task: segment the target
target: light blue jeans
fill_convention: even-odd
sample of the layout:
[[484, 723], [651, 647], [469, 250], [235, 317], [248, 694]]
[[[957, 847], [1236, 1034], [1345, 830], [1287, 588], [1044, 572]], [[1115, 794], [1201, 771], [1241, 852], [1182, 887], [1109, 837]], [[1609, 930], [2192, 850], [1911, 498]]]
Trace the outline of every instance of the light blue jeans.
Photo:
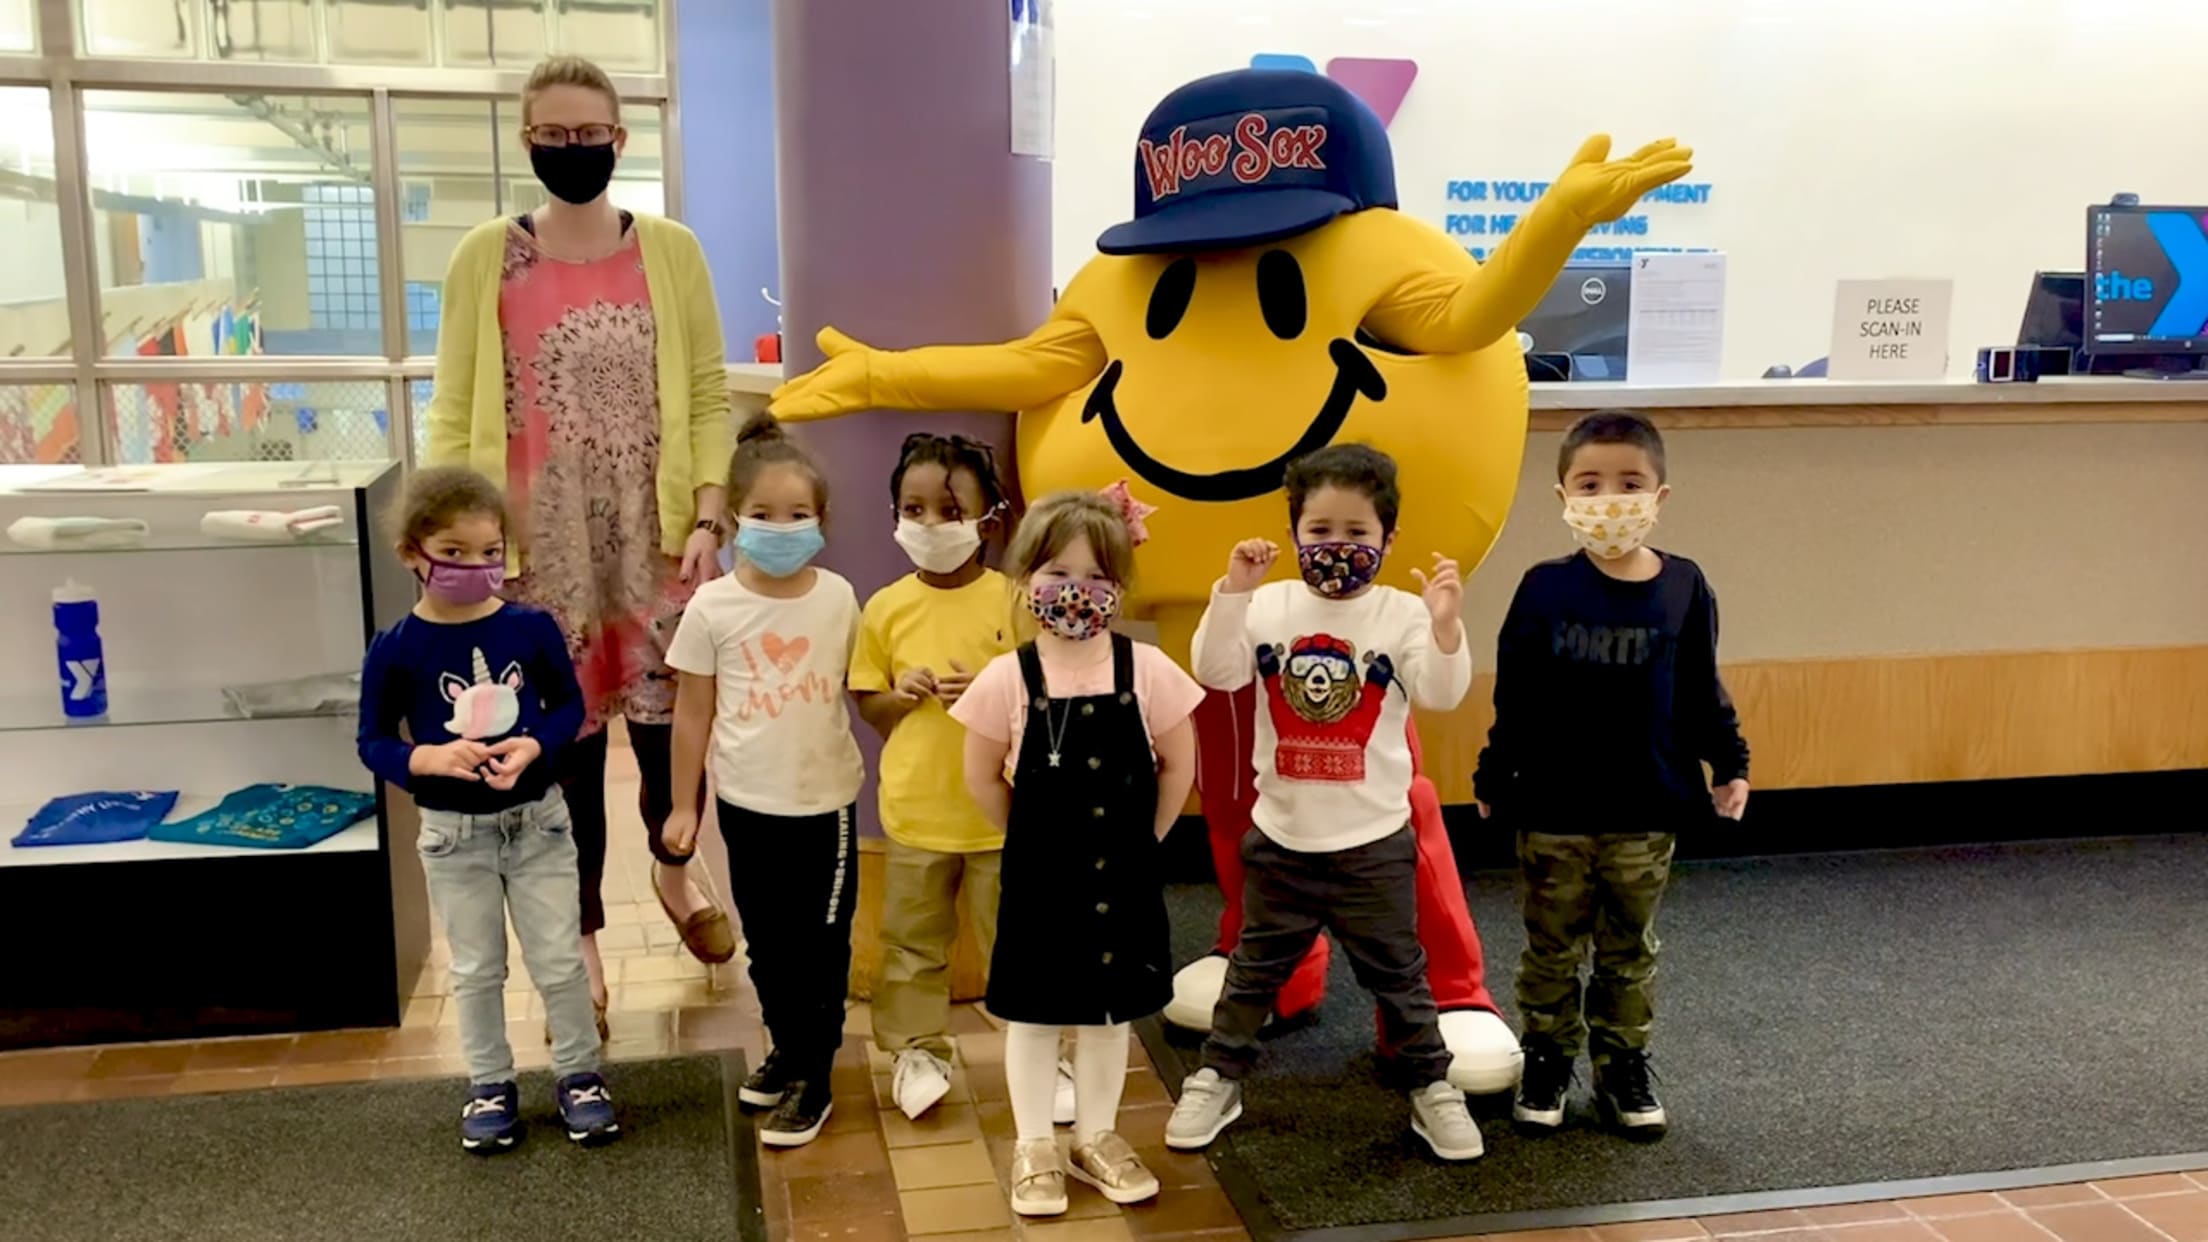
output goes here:
[[551, 1035], [555, 1074], [562, 1076], [598, 1069], [600, 1049], [587, 973], [582, 958], [578, 862], [568, 809], [557, 787], [539, 801], [492, 814], [470, 815], [423, 808], [417, 845], [433, 903], [444, 928], [451, 957], [452, 997], [471, 1083], [500, 1083], [514, 1078], [513, 1056], [507, 1037], [504, 997], [507, 974], [507, 918], [509, 911], [526, 968], [543, 999]]

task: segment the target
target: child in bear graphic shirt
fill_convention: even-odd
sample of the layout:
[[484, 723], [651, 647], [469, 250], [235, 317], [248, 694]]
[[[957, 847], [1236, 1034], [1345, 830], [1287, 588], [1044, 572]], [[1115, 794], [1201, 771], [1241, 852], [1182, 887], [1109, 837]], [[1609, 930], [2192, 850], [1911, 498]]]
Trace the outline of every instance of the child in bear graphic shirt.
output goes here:
[[1285, 483], [1301, 581], [1259, 586], [1280, 550], [1264, 539], [1239, 544], [1195, 636], [1193, 670], [1204, 685], [1229, 692], [1259, 680], [1264, 693], [1252, 758], [1257, 774], [1256, 830], [1245, 839], [1245, 923], [1229, 963], [1200, 1070], [1187, 1080], [1166, 1137], [1172, 1148], [1202, 1148], [1241, 1114], [1241, 1082], [1258, 1058], [1258, 1030], [1321, 929], [1330, 929], [1379, 1003], [1390, 1075], [1410, 1096], [1413, 1129], [1444, 1159], [1469, 1160], [1483, 1149], [1460, 1092], [1445, 1079], [1450, 1064], [1417, 935], [1417, 846], [1410, 826], [1413, 765], [1408, 729], [1411, 707], [1452, 710], [1470, 688], [1471, 664], [1461, 621], [1462, 587], [1456, 564], [1438, 556], [1427, 570], [1414, 569], [1422, 595], [1374, 584], [1393, 537], [1401, 499], [1394, 461], [1367, 445], [1322, 448], [1289, 466]]

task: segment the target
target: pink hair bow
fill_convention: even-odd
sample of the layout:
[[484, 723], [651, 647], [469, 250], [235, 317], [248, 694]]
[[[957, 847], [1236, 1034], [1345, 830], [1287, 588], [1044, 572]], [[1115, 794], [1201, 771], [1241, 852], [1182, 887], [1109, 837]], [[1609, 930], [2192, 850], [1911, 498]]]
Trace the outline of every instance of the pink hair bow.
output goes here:
[[1138, 500], [1132, 494], [1127, 480], [1123, 479], [1102, 490], [1101, 494], [1118, 508], [1128, 528], [1132, 545], [1139, 546], [1149, 538], [1145, 519], [1158, 511], [1158, 507]]

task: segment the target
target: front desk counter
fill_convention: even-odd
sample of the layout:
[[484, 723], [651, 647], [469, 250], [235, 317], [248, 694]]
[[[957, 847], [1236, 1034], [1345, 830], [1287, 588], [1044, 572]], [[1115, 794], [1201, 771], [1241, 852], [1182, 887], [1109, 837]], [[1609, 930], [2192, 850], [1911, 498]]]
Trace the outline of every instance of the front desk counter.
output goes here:
[[[2074, 378], [2027, 384], [1854, 384], [1808, 379], [1680, 387], [1536, 384], [1521, 483], [1506, 532], [1468, 584], [1467, 620], [1479, 676], [1462, 709], [1421, 721], [1428, 761], [1471, 867], [1508, 861], [1467, 815], [1472, 771], [1490, 721], [1494, 641], [1518, 578], [1530, 564], [1571, 551], [1554, 492], [1560, 432], [1586, 411], [1617, 407], [1649, 413], [1666, 435], [1672, 493], [1653, 543], [1698, 561], [1720, 598], [1723, 671], [1754, 753], [1752, 813], [1735, 840], [1711, 850], [1834, 848], [2067, 833], [2152, 832], [2195, 826], [2156, 806], [2198, 806], [2208, 767], [2208, 382]], [[779, 368], [731, 368], [739, 410], [763, 406]], [[979, 979], [967, 945], [958, 966], [962, 994]], [[862, 950], [855, 977], [863, 982], [877, 953]]]

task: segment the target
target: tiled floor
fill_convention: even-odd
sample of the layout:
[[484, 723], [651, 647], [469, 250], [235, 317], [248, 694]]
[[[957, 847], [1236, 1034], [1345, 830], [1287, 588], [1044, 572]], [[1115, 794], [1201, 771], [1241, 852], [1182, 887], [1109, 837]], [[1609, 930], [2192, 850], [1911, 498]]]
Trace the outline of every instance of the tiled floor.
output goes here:
[[[1169, 1152], [1161, 1143], [1170, 1097], [1136, 1042], [1120, 1126], [1165, 1187], [1156, 1202], [1123, 1210], [1076, 1184], [1067, 1216], [1045, 1223], [1018, 1223], [1008, 1213], [1003, 1182], [1014, 1135], [1005, 1093], [1002, 1033], [983, 1011], [965, 1006], [954, 1015], [961, 1055], [951, 1097], [918, 1124], [882, 1107], [888, 1066], [870, 1048], [866, 1010], [854, 1008], [836, 1072], [837, 1109], [822, 1137], [808, 1148], [761, 1155], [766, 1212], [776, 1242], [898, 1242], [909, 1237], [945, 1242], [1024, 1238], [1036, 1242], [1238, 1242], [1248, 1236], [1201, 1158]], [[1762, 1242], [2208, 1242], [2208, 1171], [2009, 1192], [1677, 1221], [1493, 1235], [1484, 1242], [1685, 1242], [1714, 1238], [1752, 1238]], [[463, 1073], [441, 969], [432, 969], [398, 1029], [0, 1054], [0, 1105]], [[710, 970], [683, 956], [651, 893], [643, 851], [619, 848], [635, 839], [633, 772], [610, 783], [609, 802], [616, 819], [606, 885], [609, 925], [601, 937], [612, 993], [610, 1056], [616, 1060], [737, 1047], [756, 1060], [764, 1045], [755, 1002], [738, 969]], [[527, 1069], [545, 1063], [540, 1005], [525, 983], [509, 992], [509, 1020], [517, 1062]]]

